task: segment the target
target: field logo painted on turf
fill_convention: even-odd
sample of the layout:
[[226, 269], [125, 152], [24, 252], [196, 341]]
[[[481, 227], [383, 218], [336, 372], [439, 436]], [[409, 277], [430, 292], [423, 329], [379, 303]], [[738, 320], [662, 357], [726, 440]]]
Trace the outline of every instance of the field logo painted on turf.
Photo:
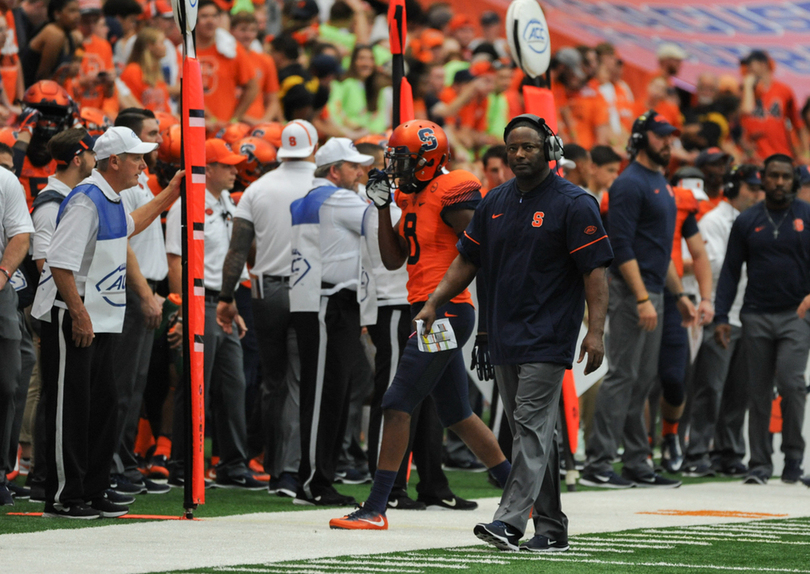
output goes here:
[[673, 516], [693, 516], [716, 517], [742, 518], [755, 519], [763, 518], [786, 517], [790, 515], [786, 514], [779, 514], [752, 512], [736, 511], [706, 510], [667, 510], [640, 512], [636, 513], [639, 514]]
[[523, 39], [531, 50], [538, 54], [542, 54], [548, 50], [549, 46], [549, 36], [544, 24], [537, 19], [533, 19], [525, 26], [523, 34]]

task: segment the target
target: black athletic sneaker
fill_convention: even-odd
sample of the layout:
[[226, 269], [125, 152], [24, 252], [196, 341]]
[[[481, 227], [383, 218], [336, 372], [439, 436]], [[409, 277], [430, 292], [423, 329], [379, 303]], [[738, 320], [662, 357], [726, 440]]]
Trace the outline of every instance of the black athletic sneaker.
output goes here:
[[30, 488], [31, 494], [30, 492], [29, 502], [36, 503], [46, 503], [45, 495], [45, 491], [44, 487], [40, 486], [33, 486]]
[[539, 552], [564, 552], [569, 550], [569, 544], [567, 539], [556, 540], [552, 540], [545, 536], [544, 535], [536, 534], [532, 539], [520, 545], [520, 551]]
[[215, 486], [219, 488], [249, 490], [263, 490], [267, 487], [265, 484], [255, 479], [251, 474], [247, 473], [235, 476], [228, 476], [220, 472], [217, 476]]
[[295, 498], [298, 490], [298, 481], [297, 474], [288, 472], [282, 472], [275, 487], [275, 494], [282, 497]]
[[169, 492], [171, 488], [168, 484], [164, 483], [160, 483], [152, 480], [148, 478], [144, 477], [141, 481], [146, 488], [146, 493], [151, 494], [164, 494]]
[[799, 481], [803, 474], [803, 470], [801, 467], [802, 460], [798, 459], [794, 459], [786, 458], [783, 472], [781, 478], [782, 482], [789, 484], [794, 484]]
[[31, 489], [17, 484], [13, 482], [7, 482], [6, 486], [11, 493], [15, 500], [22, 500], [29, 499], [31, 495]]
[[115, 504], [124, 505], [128, 505], [134, 503], [136, 499], [134, 496], [120, 494], [111, 489], [109, 489], [104, 492], [104, 498], [111, 502]]
[[373, 481], [369, 472], [352, 468], [350, 468], [343, 471], [339, 471], [335, 473], [334, 482], [343, 484], [354, 485], [370, 483]]
[[743, 462], [739, 460], [729, 462], [725, 463], [720, 466], [720, 473], [725, 476], [734, 477], [740, 477], [745, 476], [748, 472], [748, 468]]
[[635, 475], [623, 469], [622, 478], [636, 483], [637, 487], [644, 488], [677, 488], [682, 485], [682, 481], [666, 478], [659, 474], [655, 473], [641, 477]]
[[101, 517], [101, 513], [97, 510], [83, 504], [77, 504], [69, 506], [62, 506], [56, 507], [53, 505], [46, 505], [45, 509], [42, 515], [43, 518], [57, 518], [80, 519], [84, 520], [97, 519]]
[[[171, 474], [167, 482], [167, 486], [174, 488], [184, 488], [184, 482], [185, 484], [184, 476], [180, 474]], [[205, 479], [204, 480], [205, 489], [212, 488], [214, 485], [212, 481]]]
[[810, 487], [810, 475], [806, 475], [808, 476], [803, 477], [800, 479], [803, 484], [808, 487]]
[[427, 507], [424, 502], [414, 500], [404, 494], [399, 494], [401, 495], [389, 497], [387, 504], [387, 509], [410, 510], [425, 510]]
[[604, 473], [584, 474], [580, 477], [579, 483], [584, 486], [613, 489], [623, 489], [632, 488], [636, 486], [634, 482], [626, 479], [611, 471]]
[[663, 442], [661, 448], [661, 465], [668, 473], [675, 474], [681, 470], [684, 460], [684, 456], [680, 444], [678, 434], [668, 434], [663, 437]]
[[710, 460], [704, 458], [686, 461], [682, 466], [683, 476], [696, 478], [709, 477], [714, 477], [716, 473]]
[[424, 503], [428, 510], [475, 510], [479, 505], [473, 501], [467, 500], [455, 495], [451, 495], [450, 497], [419, 497], [417, 501]]
[[519, 551], [518, 545], [522, 534], [513, 527], [501, 521], [496, 521], [489, 523], [479, 523], [474, 528], [474, 534], [480, 539], [495, 546], [501, 550], [508, 551]]
[[355, 506], [357, 503], [355, 498], [351, 496], [345, 496], [334, 490], [321, 493], [310, 498], [304, 495], [304, 493], [299, 491], [293, 501], [294, 505], [311, 506]]
[[14, 506], [14, 499], [11, 492], [5, 484], [0, 484], [0, 506]]
[[110, 488], [119, 494], [128, 495], [135, 495], [147, 492], [146, 486], [141, 482], [134, 482], [130, 480], [122, 474], [112, 474], [110, 477]]
[[97, 498], [87, 503], [90, 508], [99, 512], [100, 516], [104, 518], [113, 518], [125, 515], [129, 512], [129, 508], [127, 506], [120, 504], [116, 504], [104, 497]]
[[744, 478], [743, 483], [745, 484], [766, 485], [770, 476], [764, 470], [760, 469], [751, 469], [746, 477]]

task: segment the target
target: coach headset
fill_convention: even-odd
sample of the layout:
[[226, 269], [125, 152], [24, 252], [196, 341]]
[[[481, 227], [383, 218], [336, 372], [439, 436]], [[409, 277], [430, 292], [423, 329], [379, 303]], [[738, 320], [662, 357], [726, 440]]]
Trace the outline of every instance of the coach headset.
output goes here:
[[504, 142], [509, 134], [515, 127], [518, 122], [527, 122], [541, 129], [546, 135], [543, 148], [544, 152], [544, 157], [547, 162], [553, 161], [558, 162], [564, 155], [564, 147], [561, 138], [555, 134], [547, 124], [543, 118], [533, 114], [522, 114], [513, 118], [507, 125], [504, 130]]
[[639, 150], [646, 148], [648, 141], [647, 131], [649, 120], [657, 114], [654, 110], [648, 110], [634, 121], [626, 150], [631, 157], [635, 157]]
[[[736, 198], [739, 194], [742, 182], [750, 177], [754, 174], [760, 172], [757, 166], [749, 164], [743, 164], [739, 165], [735, 165], [728, 170], [724, 175], [723, 196], [730, 200]], [[797, 191], [797, 187], [795, 184], [795, 175], [794, 177], [794, 190]]]

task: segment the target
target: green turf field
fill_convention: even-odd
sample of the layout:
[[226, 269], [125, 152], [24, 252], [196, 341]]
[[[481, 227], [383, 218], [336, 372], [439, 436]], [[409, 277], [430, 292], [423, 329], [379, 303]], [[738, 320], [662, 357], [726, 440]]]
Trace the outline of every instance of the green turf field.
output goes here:
[[[616, 574], [628, 572], [664, 574], [731, 572], [810, 573], [810, 519], [789, 519], [785, 520], [763, 520], [754, 522], [637, 530], [576, 536], [570, 539], [570, 552], [547, 554], [501, 552], [487, 545], [372, 555], [355, 555], [299, 561], [175, 571], [168, 574], [193, 573], [244, 573], [249, 572], [273, 574], [288, 573], [308, 574], [333, 573], [388, 573], [395, 574], [482, 573], [499, 572], [511, 574], [559, 573]], [[382, 533], [367, 533], [371, 536]]]

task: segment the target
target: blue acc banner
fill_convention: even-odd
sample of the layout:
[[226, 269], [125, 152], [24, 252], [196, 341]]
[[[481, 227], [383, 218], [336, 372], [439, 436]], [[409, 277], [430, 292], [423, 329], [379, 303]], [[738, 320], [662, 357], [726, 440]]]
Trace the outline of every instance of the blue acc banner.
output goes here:
[[[658, 46], [666, 42], [676, 43], [690, 55], [684, 63], [680, 76], [682, 80], [694, 84], [699, 73], [704, 72], [739, 75], [741, 59], [753, 49], [767, 50], [775, 64], [776, 78], [793, 87], [800, 105], [810, 94], [810, 0], [788, 2], [733, 0], [684, 0], [678, 1], [642, 0], [540, 0], [551, 30], [590, 46], [605, 41], [612, 42], [625, 62], [651, 71], [657, 68], [655, 53]], [[487, 0], [490, 7], [505, 9], [511, 0]]]

